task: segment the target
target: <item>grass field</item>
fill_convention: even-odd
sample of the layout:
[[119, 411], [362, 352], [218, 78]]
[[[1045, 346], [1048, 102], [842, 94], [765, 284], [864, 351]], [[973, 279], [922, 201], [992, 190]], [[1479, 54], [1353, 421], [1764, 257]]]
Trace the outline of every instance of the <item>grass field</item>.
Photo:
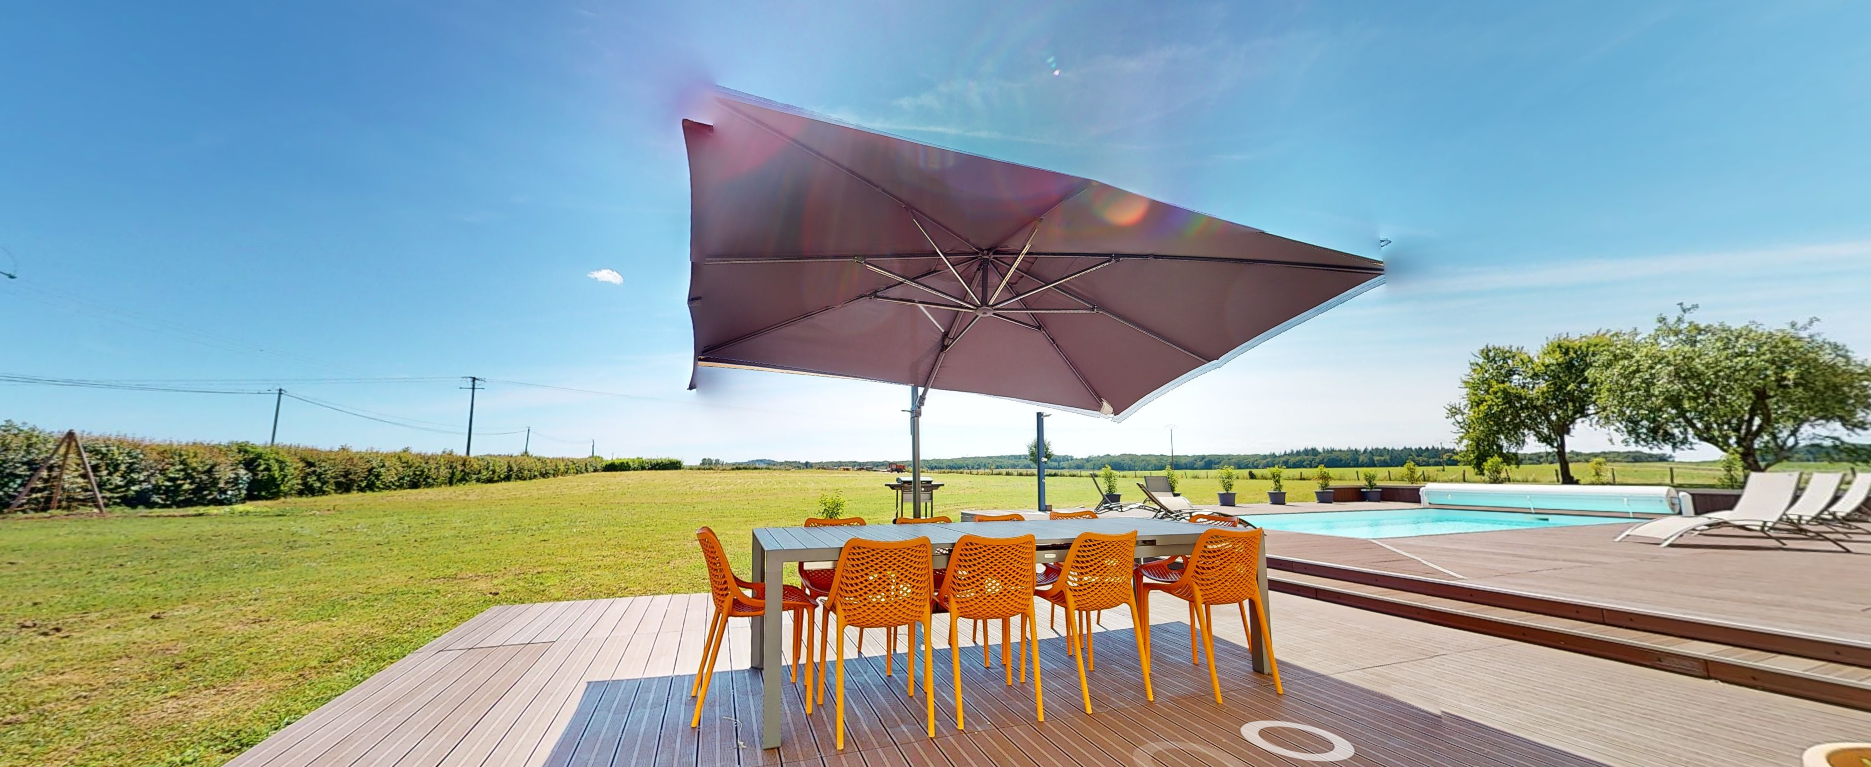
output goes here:
[[[750, 528], [794, 524], [814, 510], [819, 492], [838, 489], [851, 501], [848, 513], [884, 519], [894, 507], [882, 474], [817, 471], [676, 471], [599, 474], [517, 483], [288, 500], [178, 513], [0, 520], [0, 765], [216, 765], [492, 604], [704, 591], [705, 578], [691, 532], [704, 523], [721, 533], [744, 576]], [[1032, 508], [1032, 477], [941, 474], [938, 513], [971, 508]], [[1092, 484], [1080, 476], [1049, 481], [1050, 500], [1058, 507], [1093, 502]], [[1197, 473], [1181, 489], [1199, 503], [1213, 502], [1213, 474]], [[1242, 504], [1265, 500], [1266, 481], [1237, 484]], [[1621, 482], [1658, 466], [1619, 467]], [[1288, 481], [1297, 498], [1311, 483]]]

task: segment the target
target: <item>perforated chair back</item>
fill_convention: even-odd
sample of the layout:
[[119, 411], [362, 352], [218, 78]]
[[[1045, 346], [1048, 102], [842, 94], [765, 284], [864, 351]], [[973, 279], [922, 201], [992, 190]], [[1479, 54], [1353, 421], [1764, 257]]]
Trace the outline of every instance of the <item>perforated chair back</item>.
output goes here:
[[944, 516], [934, 516], [925, 518], [903, 517], [896, 517], [893, 524], [915, 524], [952, 523], [953, 521], [950, 517]]
[[861, 526], [867, 524], [863, 517], [845, 517], [835, 518], [809, 517], [804, 520], [804, 527], [843, 526]]
[[1012, 522], [1025, 521], [1024, 515], [1017, 513], [1009, 513], [1011, 514], [991, 515], [982, 515], [978, 514], [973, 517], [973, 522]]
[[1057, 512], [1048, 512], [1048, 520], [1098, 519], [1099, 516], [1096, 511], [1088, 510], [1081, 511]]
[[845, 542], [835, 566], [836, 576], [830, 589], [829, 604], [849, 626], [864, 628], [894, 627], [923, 620], [930, 610], [933, 593], [932, 548], [930, 538], [924, 537], [909, 540], [889, 542], [854, 539]]
[[695, 532], [703, 554], [709, 577], [711, 596], [717, 609], [726, 610], [737, 596], [745, 596], [736, 585], [730, 562], [716, 534], [709, 527], [703, 526]]
[[1204, 604], [1228, 604], [1258, 597], [1258, 563], [1265, 530], [1216, 528], [1202, 533], [1185, 565], [1183, 576], [1177, 583], [1175, 591], [1188, 594], [1199, 588]]
[[1036, 578], [1033, 563], [1036, 551], [1036, 537], [1029, 535], [1007, 538], [989, 538], [972, 535], [962, 535], [952, 550], [941, 590], [941, 600], [955, 616], [971, 619], [1008, 618], [1027, 614], [1031, 607]]
[[1137, 532], [1132, 531], [1113, 535], [1085, 532], [1076, 537], [1061, 565], [1059, 583], [1072, 597], [1074, 609], [1082, 611], [1106, 610], [1129, 604], [1132, 596]]
[[1191, 515], [1187, 521], [1196, 524], [1202, 524], [1223, 527], [1239, 527], [1239, 520], [1235, 517], [1223, 514], [1205, 512]]

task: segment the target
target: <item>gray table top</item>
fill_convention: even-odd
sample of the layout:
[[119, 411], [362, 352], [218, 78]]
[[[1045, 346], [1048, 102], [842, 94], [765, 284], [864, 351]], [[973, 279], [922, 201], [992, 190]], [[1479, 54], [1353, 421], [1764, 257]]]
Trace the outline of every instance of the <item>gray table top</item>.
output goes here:
[[1210, 526], [1154, 519], [1115, 518], [1091, 520], [1034, 520], [1022, 522], [946, 523], [814, 527], [760, 528], [753, 531], [754, 538], [768, 557], [791, 561], [832, 560], [847, 540], [899, 541], [927, 537], [935, 547], [952, 547], [964, 535], [1002, 538], [1033, 534], [1038, 545], [1068, 544], [1080, 533], [1120, 534], [1133, 531], [1138, 532], [1140, 545], [1159, 543], [1190, 543], [1203, 532], [1214, 528]]

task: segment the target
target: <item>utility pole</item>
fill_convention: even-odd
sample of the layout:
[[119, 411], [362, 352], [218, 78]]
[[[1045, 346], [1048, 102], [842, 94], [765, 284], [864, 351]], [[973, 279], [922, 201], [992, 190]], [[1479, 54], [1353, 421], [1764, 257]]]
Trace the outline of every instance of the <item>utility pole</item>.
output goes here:
[[472, 438], [476, 392], [480, 391], [480, 384], [484, 379], [474, 376], [469, 376], [470, 386], [465, 388], [470, 391], [470, 408], [468, 417], [466, 445], [464, 451], [464, 457], [472, 457]]
[[525, 444], [523, 448], [523, 455], [530, 455], [530, 426], [526, 428], [526, 433]]
[[593, 438], [591, 448], [591, 457], [595, 459], [595, 440]]
[[1047, 511], [1045, 479], [1046, 443], [1044, 435], [1044, 425], [1047, 414], [1043, 412], [1036, 412], [1036, 448], [1035, 452], [1038, 502], [1037, 510], [1043, 512]]
[[283, 399], [283, 388], [276, 388], [276, 404], [271, 433], [269, 440], [269, 447], [276, 445], [277, 431], [281, 409], [281, 403]]
[[1170, 450], [1169, 457], [1169, 469], [1173, 470], [1174, 458], [1175, 454], [1174, 449], [1174, 434], [1175, 424], [1168, 425]]

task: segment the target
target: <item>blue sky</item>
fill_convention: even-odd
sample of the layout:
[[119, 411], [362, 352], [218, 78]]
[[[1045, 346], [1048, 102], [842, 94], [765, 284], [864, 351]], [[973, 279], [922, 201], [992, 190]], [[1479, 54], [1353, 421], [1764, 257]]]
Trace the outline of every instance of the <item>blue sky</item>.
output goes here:
[[[1819, 316], [1823, 333], [1871, 351], [1871, 37], [1871, 7], [1860, 3], [1384, 3], [722, 4], [333, 2], [292, 4], [31, 4], [10, 9], [0, 42], [1, 268], [0, 373], [83, 379], [252, 379], [203, 388], [273, 387], [433, 429], [407, 429], [286, 401], [280, 439], [306, 444], [460, 449], [466, 374], [631, 395], [607, 396], [494, 382], [480, 395], [476, 451], [516, 451], [528, 425], [538, 452], [675, 455], [685, 458], [886, 458], [907, 454], [902, 387], [714, 370], [688, 392], [687, 178], [678, 121], [713, 83], [911, 138], [1088, 177], [1290, 237], [1391, 261], [1392, 281], [1154, 402], [1122, 425], [1062, 414], [1048, 426], [1058, 452], [1164, 451], [1174, 423], [1178, 453], [1447, 442], [1443, 411], [1470, 352], [1484, 343], [1534, 344], [1551, 334], [1639, 326], [1687, 301], [1715, 320], [1780, 322]], [[0, 419], [176, 439], [266, 439], [273, 398], [0, 385]], [[1030, 436], [1032, 406], [939, 391], [928, 400], [924, 450], [932, 456], [1017, 452]], [[318, 383], [307, 378], [424, 378], [398, 383]], [[621, 285], [587, 278], [601, 268], [621, 273]]]

